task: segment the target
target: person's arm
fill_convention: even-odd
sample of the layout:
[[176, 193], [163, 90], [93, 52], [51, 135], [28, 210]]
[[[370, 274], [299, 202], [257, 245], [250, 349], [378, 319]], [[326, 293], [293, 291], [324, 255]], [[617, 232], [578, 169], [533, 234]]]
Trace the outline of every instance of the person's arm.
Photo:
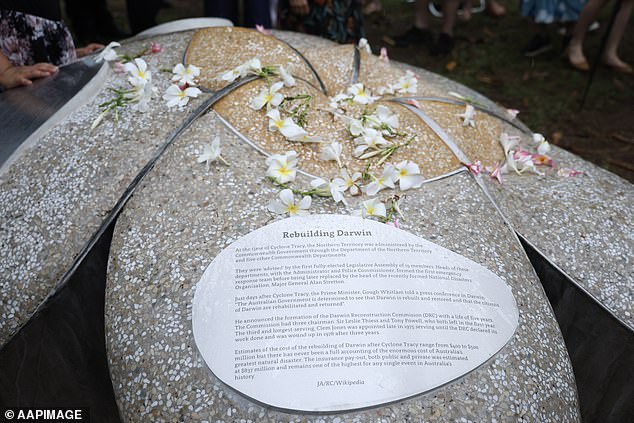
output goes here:
[[106, 47], [102, 44], [96, 43], [91, 43], [86, 46], [80, 48], [76, 48], [76, 54], [78, 58], [80, 58], [92, 53], [100, 49]]
[[307, 15], [310, 11], [310, 7], [308, 3], [308, 0], [289, 0], [289, 5], [292, 13], [299, 16], [303, 16]]
[[58, 72], [58, 67], [48, 63], [40, 63], [30, 66], [14, 66], [4, 54], [0, 51], [0, 88], [8, 89], [20, 86], [27, 86], [32, 84], [32, 80], [52, 75]]

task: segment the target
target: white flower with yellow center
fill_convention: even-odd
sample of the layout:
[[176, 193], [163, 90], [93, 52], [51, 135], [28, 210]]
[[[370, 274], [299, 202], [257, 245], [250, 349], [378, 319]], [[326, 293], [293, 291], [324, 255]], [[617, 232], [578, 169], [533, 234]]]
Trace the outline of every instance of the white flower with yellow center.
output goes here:
[[152, 78], [151, 73], [147, 68], [147, 64], [144, 60], [140, 58], [136, 58], [133, 62], [129, 62], [124, 65], [124, 70], [131, 74], [128, 80], [132, 86], [144, 85], [150, 82]]
[[371, 196], [375, 195], [380, 191], [387, 188], [395, 189], [395, 183], [398, 178], [398, 174], [396, 169], [392, 164], [387, 164], [384, 168], [383, 172], [381, 177], [377, 178], [373, 176], [374, 181], [369, 184], [365, 187], [365, 191], [367, 195]]
[[333, 179], [333, 183], [336, 183], [345, 187], [344, 191], [349, 190], [351, 195], [355, 196], [360, 194], [360, 190], [357, 182], [362, 176], [360, 172], [355, 172], [350, 176], [346, 168], [342, 168], [340, 172], [341, 178], [337, 178]]
[[347, 89], [347, 93], [351, 96], [354, 102], [361, 104], [370, 104], [379, 98], [371, 95], [364, 87], [363, 83], [356, 83], [351, 86]]
[[278, 92], [283, 86], [283, 82], [278, 82], [268, 87], [263, 87], [259, 94], [251, 100], [250, 107], [255, 110], [259, 110], [266, 105], [270, 110], [271, 106], [277, 107], [284, 100], [284, 96]]
[[298, 159], [296, 151], [289, 151], [285, 154], [278, 154], [272, 155], [266, 159], [266, 164], [269, 166], [266, 173], [266, 176], [272, 178], [279, 183], [285, 183], [294, 181], [296, 177]]
[[151, 83], [147, 83], [149, 84], [134, 86], [133, 88], [133, 92], [126, 94], [126, 98], [129, 98], [132, 102], [131, 108], [136, 111], [144, 113], [149, 111], [149, 103], [154, 95], [158, 91], [156, 87], [153, 87]]
[[273, 132], [278, 131], [286, 138], [290, 140], [295, 140], [307, 135], [306, 131], [294, 122], [291, 117], [289, 117], [282, 119], [278, 109], [272, 109], [267, 112], [266, 116], [269, 117], [268, 129]]
[[409, 161], [403, 161], [396, 165], [395, 166], [397, 173], [397, 177], [399, 184], [401, 190], [406, 190], [412, 188], [417, 188], [421, 186], [424, 180], [423, 176], [420, 174], [420, 170], [417, 164], [413, 162]]
[[272, 212], [278, 214], [287, 214], [290, 216], [308, 215], [312, 200], [310, 196], [304, 196], [299, 203], [297, 203], [292, 191], [289, 189], [284, 189], [279, 194], [279, 200], [273, 200], [269, 203], [267, 208]]
[[537, 152], [542, 155], [545, 155], [550, 152], [551, 148], [550, 145], [543, 135], [538, 133], [533, 133], [532, 138], [534, 144], [537, 145]]
[[163, 98], [166, 102], [167, 107], [171, 108], [176, 106], [182, 109], [188, 103], [190, 98], [195, 98], [200, 95], [202, 91], [195, 87], [189, 87], [183, 90], [176, 84], [172, 84], [166, 91]]
[[408, 70], [405, 75], [400, 78], [399, 79], [396, 84], [392, 85], [392, 89], [400, 94], [417, 94], [417, 80], [416, 76], [413, 72]]
[[364, 218], [371, 217], [386, 217], [386, 208], [384, 203], [380, 202], [378, 198], [374, 198], [363, 202], [360, 209], [355, 212], [356, 215], [360, 215]]
[[196, 86], [195, 78], [200, 75], [200, 68], [196, 66], [191, 64], [186, 67], [181, 63], [175, 65], [172, 71], [173, 75], [171, 79], [172, 82], [176, 82], [182, 85], [186, 84], [190, 86]]

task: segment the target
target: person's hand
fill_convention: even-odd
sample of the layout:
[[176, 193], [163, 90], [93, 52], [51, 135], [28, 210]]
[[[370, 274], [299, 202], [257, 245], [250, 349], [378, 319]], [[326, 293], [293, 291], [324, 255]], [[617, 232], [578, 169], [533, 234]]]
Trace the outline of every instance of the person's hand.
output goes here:
[[29, 66], [11, 66], [7, 68], [0, 73], [0, 85], [8, 89], [20, 86], [27, 86], [32, 84], [32, 80], [53, 75], [58, 72], [58, 67], [48, 63], [39, 63]]
[[308, 0], [289, 0], [289, 5], [292, 13], [296, 15], [303, 16], [307, 15], [309, 13], [310, 9], [308, 4]]
[[86, 46], [81, 48], [76, 48], [76, 53], [77, 57], [83, 57], [105, 47], [103, 44], [95, 43], [91, 43]]

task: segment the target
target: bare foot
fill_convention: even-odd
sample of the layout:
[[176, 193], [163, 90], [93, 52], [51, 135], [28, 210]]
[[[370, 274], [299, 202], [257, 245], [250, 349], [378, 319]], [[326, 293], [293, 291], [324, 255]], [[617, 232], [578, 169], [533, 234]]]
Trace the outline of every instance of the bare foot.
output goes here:
[[458, 18], [462, 21], [466, 22], [470, 20], [472, 16], [472, 12], [473, 2], [472, 0], [465, 0], [462, 4], [461, 11], [462, 12], [458, 14]]
[[626, 74], [630, 74], [634, 73], [632, 66], [627, 63], [622, 61], [618, 56], [604, 56], [602, 60], [605, 65], [616, 71], [621, 72]]
[[486, 10], [488, 14], [494, 17], [501, 17], [505, 15], [506, 14], [506, 10], [504, 6], [499, 3], [495, 0], [490, 0], [486, 2]]
[[566, 52], [569, 64], [574, 68], [581, 71], [589, 71], [590, 67], [584, 55], [581, 47], [577, 46], [569, 45]]

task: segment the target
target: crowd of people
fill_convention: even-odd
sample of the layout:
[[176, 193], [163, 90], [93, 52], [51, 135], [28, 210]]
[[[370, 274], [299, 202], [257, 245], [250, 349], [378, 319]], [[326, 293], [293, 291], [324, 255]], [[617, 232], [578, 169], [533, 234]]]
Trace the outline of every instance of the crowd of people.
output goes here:
[[[105, 0], [65, 0], [66, 13], [69, 18], [74, 38], [62, 18], [60, 0], [0, 0], [0, 89], [32, 84], [34, 79], [54, 74], [59, 66], [102, 48], [104, 43], [129, 36], [156, 25], [156, 16], [161, 7], [170, 7], [169, 0], [126, 0], [130, 34], [117, 28]], [[208, 16], [223, 17], [245, 27], [260, 25], [266, 28], [276, 27], [319, 35], [341, 43], [354, 42], [365, 36], [363, 14], [388, 13], [380, 0], [241, 0], [203, 0], [204, 14]], [[534, 35], [522, 51], [524, 55], [532, 57], [552, 48], [550, 33], [554, 24], [562, 26], [565, 32], [566, 56], [570, 65], [581, 71], [588, 71], [590, 67], [583, 50], [585, 35], [595, 23], [599, 13], [610, 0], [520, 0], [520, 12], [535, 24]], [[474, 0], [401, 0], [414, 4], [413, 26], [402, 33], [390, 34], [395, 47], [417, 46], [428, 49], [431, 55], [449, 55], [454, 47], [454, 28], [458, 22], [471, 19], [473, 11], [482, 9], [491, 16], [503, 18], [507, 12], [505, 7], [496, 0], [481, 0], [480, 9], [474, 9]], [[618, 49], [632, 11], [633, 0], [614, 0], [620, 2], [620, 7], [610, 31], [601, 59], [604, 64], [617, 71], [630, 74], [634, 72], [631, 66], [619, 57]], [[441, 31], [435, 35], [432, 30], [430, 10], [440, 10], [442, 15]], [[75, 43], [85, 47], [75, 49]]]

